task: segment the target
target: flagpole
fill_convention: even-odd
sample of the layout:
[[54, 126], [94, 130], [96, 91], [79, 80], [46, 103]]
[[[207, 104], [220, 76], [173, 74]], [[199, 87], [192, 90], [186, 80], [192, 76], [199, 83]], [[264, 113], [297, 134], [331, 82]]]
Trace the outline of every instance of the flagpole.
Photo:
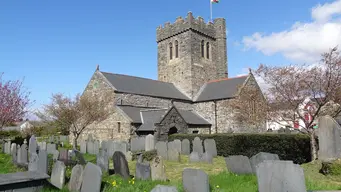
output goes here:
[[210, 0], [210, 18], [211, 22], [213, 22], [212, 17], [212, 0]]

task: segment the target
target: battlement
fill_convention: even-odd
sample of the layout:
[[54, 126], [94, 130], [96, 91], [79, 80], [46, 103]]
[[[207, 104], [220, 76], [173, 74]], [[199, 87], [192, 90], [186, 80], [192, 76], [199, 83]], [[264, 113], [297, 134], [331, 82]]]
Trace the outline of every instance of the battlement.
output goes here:
[[[213, 23], [209, 21], [209, 22], [206, 23], [202, 17], [200, 17], [194, 18], [191, 12], [188, 12], [187, 16], [184, 20], [182, 17], [178, 17], [174, 23], [166, 22], [163, 27], [161, 24], [157, 29], [157, 42], [159, 42], [166, 39], [188, 30], [193, 30], [203, 34], [214, 39], [216, 38], [216, 31], [215, 27], [216, 21], [222, 20], [220, 19], [215, 19]], [[220, 23], [222, 22], [217, 22]]]

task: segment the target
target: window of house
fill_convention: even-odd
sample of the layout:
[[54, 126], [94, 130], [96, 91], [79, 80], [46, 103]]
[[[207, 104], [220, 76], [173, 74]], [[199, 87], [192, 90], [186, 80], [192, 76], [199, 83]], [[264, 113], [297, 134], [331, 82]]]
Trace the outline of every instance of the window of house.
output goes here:
[[204, 57], [204, 40], [202, 40], [201, 45], [201, 56]]
[[210, 57], [210, 50], [209, 52], [210, 48], [209, 42], [207, 42], [206, 47], [206, 58], [209, 59]]
[[199, 131], [195, 130], [197, 131], [192, 131], [193, 134], [198, 134]]
[[122, 132], [121, 131], [121, 122], [117, 122], [117, 125], [118, 133]]
[[172, 59], [173, 51], [173, 47], [172, 43], [169, 43], [169, 53], [170, 61]]
[[178, 42], [176, 39], [175, 44], [175, 58], [178, 58], [178, 53], [179, 55], [178, 50]]

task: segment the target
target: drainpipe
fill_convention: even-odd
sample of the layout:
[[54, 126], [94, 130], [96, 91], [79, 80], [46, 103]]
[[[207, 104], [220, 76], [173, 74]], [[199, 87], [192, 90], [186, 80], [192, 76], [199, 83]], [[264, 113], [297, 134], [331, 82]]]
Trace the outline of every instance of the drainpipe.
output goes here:
[[215, 120], [215, 133], [218, 133], [217, 120], [217, 103], [218, 102], [214, 101], [214, 106]]

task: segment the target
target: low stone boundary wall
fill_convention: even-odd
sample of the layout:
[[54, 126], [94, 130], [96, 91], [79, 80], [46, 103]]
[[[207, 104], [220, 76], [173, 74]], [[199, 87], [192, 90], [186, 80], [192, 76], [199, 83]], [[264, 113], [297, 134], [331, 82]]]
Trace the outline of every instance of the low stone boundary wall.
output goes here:
[[44, 185], [48, 184], [48, 183], [47, 179], [51, 177], [50, 176], [44, 173], [28, 171], [26, 172], [21, 172], [5, 174], [0, 174], [0, 192], [9, 192], [21, 190], [19, 191], [25, 191], [36, 192], [41, 191]]

